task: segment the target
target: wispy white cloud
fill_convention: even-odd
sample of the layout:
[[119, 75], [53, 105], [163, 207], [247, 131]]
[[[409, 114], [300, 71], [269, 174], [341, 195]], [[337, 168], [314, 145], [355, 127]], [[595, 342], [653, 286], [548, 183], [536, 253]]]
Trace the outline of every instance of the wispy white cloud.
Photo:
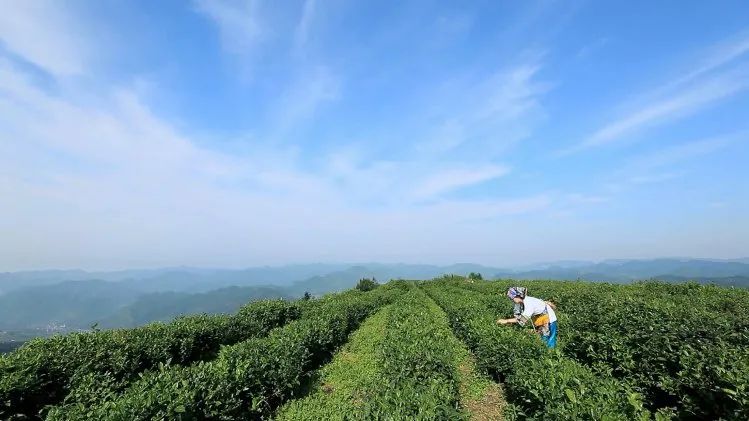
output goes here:
[[0, 42], [8, 50], [45, 71], [58, 76], [80, 75], [86, 72], [90, 55], [88, 39], [90, 34], [86, 34], [84, 22], [78, 22], [70, 12], [73, 5], [65, 4], [51, 0], [26, 0], [22, 1], [2, 0], [0, 4]]
[[740, 132], [731, 134], [684, 142], [636, 157], [628, 164], [628, 168], [647, 169], [659, 168], [681, 162], [687, 160], [701, 157], [719, 150], [739, 141], [746, 141], [749, 137], [749, 133], [745, 132]]
[[431, 175], [419, 185], [413, 193], [415, 198], [420, 199], [432, 198], [441, 194], [452, 191], [459, 188], [473, 185], [498, 178], [508, 173], [510, 169], [504, 166], [490, 165], [489, 166], [467, 169], [455, 169], [439, 172]]
[[521, 198], [456, 201], [444, 201], [422, 208], [417, 208], [414, 212], [414, 220], [427, 217], [424, 221], [452, 221], [452, 223], [460, 223], [476, 221], [513, 215], [519, 215], [542, 211], [548, 209], [553, 203], [553, 198], [546, 194], [539, 194]]
[[583, 148], [603, 145], [617, 141], [625, 136], [655, 125], [695, 113], [720, 100], [738, 93], [749, 88], [749, 75], [743, 72], [736, 74], [725, 74], [695, 86], [691, 86], [678, 94], [648, 105], [644, 108], [611, 123], [600, 129], [580, 145]]
[[443, 107], [438, 114], [441, 118], [428, 138], [417, 145], [419, 153], [436, 154], [446, 153], [465, 145], [485, 155], [494, 155], [512, 143], [529, 135], [532, 128], [542, 115], [541, 98], [549, 89], [548, 85], [536, 80], [540, 67], [540, 55], [536, 55], [521, 64], [502, 69], [481, 80], [473, 80], [459, 84], [455, 90], [448, 92], [449, 98], [430, 98], [431, 105], [438, 104]]
[[260, 0], [193, 0], [196, 10], [212, 20], [217, 27], [221, 37], [222, 44], [227, 51], [236, 54], [251, 54], [266, 34], [267, 30], [263, 25], [260, 15]]
[[707, 56], [701, 59], [698, 67], [688, 71], [683, 75], [667, 85], [666, 89], [687, 83], [703, 75], [711, 72], [733, 62], [749, 53], [749, 32], [745, 32], [738, 35], [738, 36], [714, 46]]
[[309, 39], [312, 25], [316, 14], [317, 6], [317, 0], [305, 0], [302, 9], [301, 16], [295, 30], [295, 47], [298, 49], [303, 49], [306, 45]]
[[609, 42], [609, 38], [605, 37], [601, 37], [591, 43], [584, 46], [577, 52], [576, 57], [579, 59], [588, 58], [590, 55], [606, 46]]
[[[244, 72], [240, 72], [239, 77], [244, 78], [249, 74], [253, 74], [253, 66], [258, 65], [258, 57], [271, 49], [277, 49], [276, 53], [287, 48], [298, 52], [304, 50], [312, 31], [312, 26], [318, 12], [319, 4], [314, 0], [307, 0], [302, 3], [299, 21], [294, 25], [267, 10], [270, 3], [262, 0], [193, 0], [196, 10], [210, 19], [219, 31], [224, 49], [230, 54], [239, 56]], [[278, 77], [285, 78], [284, 83], [279, 83], [276, 95], [268, 100], [266, 108], [270, 127], [267, 137], [279, 142], [293, 129], [313, 117], [324, 104], [338, 100], [341, 96], [342, 80], [340, 73], [325, 64], [323, 60], [308, 54], [292, 55], [288, 73]]]
[[626, 180], [630, 184], [647, 184], [658, 183], [678, 178], [684, 175], [684, 172], [661, 172], [663, 173], [658, 173], [643, 175], [638, 175], [632, 176]]
[[500, 72], [488, 80], [481, 88], [484, 100], [479, 102], [480, 107], [477, 111], [476, 120], [493, 120], [497, 119], [508, 120], [513, 120], [526, 113], [533, 108], [539, 106], [538, 96], [546, 91], [546, 86], [536, 82], [534, 78], [540, 69], [540, 65], [535, 62], [522, 64], [505, 72]]
[[612, 199], [610, 197], [602, 195], [596, 195], [577, 193], [569, 193], [564, 198], [569, 204], [574, 205], [584, 205], [605, 203], [610, 201]]
[[352, 148], [333, 153], [325, 158], [326, 165], [320, 174], [343, 191], [350, 200], [368, 204], [375, 204], [384, 208], [396, 208], [406, 206], [415, 206], [420, 207], [443, 200], [446, 195], [474, 185], [497, 179], [511, 173], [508, 166], [496, 164], [469, 164], [458, 162], [436, 162], [429, 160], [420, 160], [416, 159], [405, 161], [371, 160], [365, 152]]
[[616, 171], [613, 175], [618, 181], [608, 183], [606, 188], [610, 191], [618, 192], [637, 185], [661, 183], [685, 177], [688, 173], [683, 167], [684, 163], [698, 159], [749, 138], [747, 132], [740, 132], [727, 135], [685, 142], [640, 155], [631, 159], [621, 168]]
[[474, 13], [466, 11], [452, 11], [451, 13], [437, 17], [431, 25], [430, 35], [421, 41], [426, 48], [432, 48], [437, 50], [447, 48], [452, 45], [465, 39], [474, 27], [476, 18]]
[[[532, 60], [500, 70], [480, 79], [471, 78], [456, 80], [454, 84], [424, 99], [427, 117], [422, 118], [438, 122], [431, 132], [415, 142], [413, 151], [402, 150], [396, 160], [371, 159], [365, 151], [349, 149], [347, 153], [336, 152], [330, 155], [328, 168], [338, 182], [346, 186], [350, 197], [362, 197], [366, 203], [373, 197], [386, 198], [380, 202], [400, 206], [418, 206], [443, 200], [452, 193], [505, 176], [511, 171], [503, 162], [499, 153], [515, 141], [527, 135], [540, 110], [540, 97], [548, 88], [534, 79], [539, 69], [536, 55]], [[462, 148], [468, 150], [470, 158], [456, 156], [456, 152]]]
[[678, 72], [673, 80], [666, 83], [654, 91], [639, 95], [646, 100], [632, 106], [633, 110], [610, 122], [601, 127], [580, 143], [559, 152], [562, 156], [572, 153], [621, 141], [650, 128], [680, 119], [699, 112], [749, 88], [749, 67], [739, 60], [749, 52], [749, 37], [743, 35], [734, 40], [714, 46], [695, 67]]
[[282, 138], [289, 130], [313, 117], [324, 104], [338, 100], [342, 93], [342, 80], [326, 66], [318, 65], [303, 68], [303, 71], [297, 72], [296, 79], [292, 81], [281, 95], [275, 100], [271, 110], [271, 117], [273, 128], [273, 138]]

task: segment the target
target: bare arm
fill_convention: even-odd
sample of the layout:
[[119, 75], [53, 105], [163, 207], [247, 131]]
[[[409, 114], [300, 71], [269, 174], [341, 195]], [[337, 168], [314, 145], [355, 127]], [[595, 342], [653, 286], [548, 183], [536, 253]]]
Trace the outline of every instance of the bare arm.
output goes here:
[[502, 325], [513, 324], [517, 324], [518, 322], [517, 318], [511, 318], [507, 319], [498, 319], [496, 323]]

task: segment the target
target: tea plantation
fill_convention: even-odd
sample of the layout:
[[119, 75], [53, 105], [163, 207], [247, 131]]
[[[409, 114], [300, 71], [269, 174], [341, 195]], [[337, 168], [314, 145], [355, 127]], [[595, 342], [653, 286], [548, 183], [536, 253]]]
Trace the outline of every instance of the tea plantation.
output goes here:
[[521, 281], [531, 295], [555, 302], [559, 319], [559, 345], [550, 351], [529, 328], [496, 325], [495, 320], [512, 316], [512, 304], [503, 294], [519, 281], [491, 281], [448, 276], [430, 281], [393, 281], [365, 292], [356, 289], [311, 300], [252, 302], [232, 316], [192, 316], [138, 328], [74, 334], [32, 341], [0, 359], [0, 419], [97, 420], [227, 420], [264, 419], [293, 420], [623, 420], [749, 420], [749, 294], [747, 290], [698, 285], [645, 282], [623, 285], [581, 282]]

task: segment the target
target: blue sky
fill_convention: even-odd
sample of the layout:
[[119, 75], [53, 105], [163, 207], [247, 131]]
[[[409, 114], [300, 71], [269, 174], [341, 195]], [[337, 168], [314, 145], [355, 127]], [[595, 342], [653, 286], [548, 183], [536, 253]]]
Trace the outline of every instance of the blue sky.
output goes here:
[[648, 258], [657, 256], [740, 257], [749, 255], [749, 8], [746, 1], [522, 1], [436, 2], [428, 1], [104, 1], [0, 0], [0, 270], [77, 267], [99, 269], [177, 265], [238, 267], [265, 264], [372, 261], [435, 263], [472, 262], [503, 266], [562, 259]]

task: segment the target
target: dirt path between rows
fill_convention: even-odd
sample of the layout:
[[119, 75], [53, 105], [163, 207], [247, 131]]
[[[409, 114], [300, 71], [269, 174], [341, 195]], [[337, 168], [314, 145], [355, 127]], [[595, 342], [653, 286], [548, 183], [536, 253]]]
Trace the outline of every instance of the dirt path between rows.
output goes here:
[[[468, 360], [459, 365], [458, 369], [462, 379], [465, 380], [460, 382], [460, 388], [461, 404], [469, 415], [472, 421], [489, 421], [504, 420], [503, 414], [506, 403], [503, 391], [500, 385], [487, 379], [479, 379], [479, 375], [476, 372], [474, 362], [470, 356]], [[479, 382], [480, 386], [475, 385]]]

